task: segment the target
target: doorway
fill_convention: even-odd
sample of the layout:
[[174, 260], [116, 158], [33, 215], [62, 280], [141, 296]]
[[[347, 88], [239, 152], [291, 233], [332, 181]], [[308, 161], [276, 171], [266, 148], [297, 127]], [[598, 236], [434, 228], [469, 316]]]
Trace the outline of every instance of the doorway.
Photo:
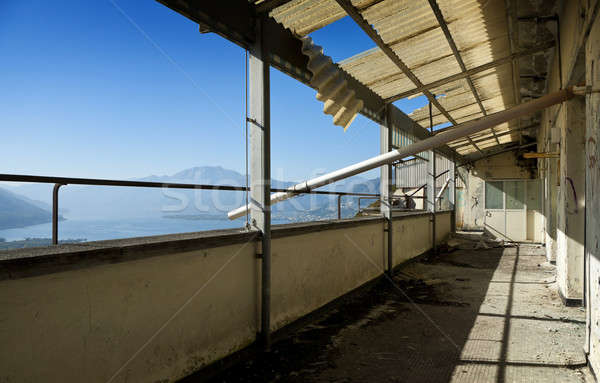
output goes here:
[[500, 238], [511, 241], [519, 242], [527, 240], [527, 207], [526, 202], [527, 180], [496, 180], [496, 181], [485, 181], [485, 215], [484, 224], [486, 229], [494, 235]]

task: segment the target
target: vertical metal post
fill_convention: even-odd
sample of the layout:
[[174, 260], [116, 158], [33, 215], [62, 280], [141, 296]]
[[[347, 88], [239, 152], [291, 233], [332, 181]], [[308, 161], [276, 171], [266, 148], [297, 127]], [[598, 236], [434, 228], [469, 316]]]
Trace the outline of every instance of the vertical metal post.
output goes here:
[[58, 204], [59, 190], [62, 184], [56, 183], [53, 188], [52, 203], [52, 244], [57, 246], [58, 242], [58, 225], [59, 209]]
[[250, 49], [249, 64], [249, 102], [250, 146], [251, 206], [250, 210], [252, 225], [261, 232], [262, 245], [261, 264], [261, 320], [260, 333], [262, 344], [267, 351], [270, 345], [271, 266], [271, 219], [270, 196], [270, 181], [271, 177], [270, 160], [270, 70], [268, 51], [262, 31], [262, 19], [257, 24], [257, 36], [256, 41]]
[[[436, 184], [436, 167], [435, 150], [429, 150], [428, 153], [429, 160], [428, 161], [427, 190], [427, 196], [426, 200], [427, 206], [427, 210], [433, 214], [431, 214], [432, 230], [432, 250], [434, 254], [437, 252], [436, 235], [436, 207], [435, 200], [436, 192], [435, 194]], [[430, 101], [429, 106], [430, 129], [433, 133], [433, 128], [432, 105]]]
[[449, 174], [449, 201], [450, 209], [452, 209], [451, 216], [451, 227], [450, 231], [455, 233], [456, 229], [456, 166], [454, 160], [450, 163]]
[[[392, 186], [393, 182], [392, 175], [393, 175], [391, 162], [381, 167], [380, 180], [380, 211], [385, 218], [387, 223], [387, 273], [391, 275], [393, 267], [393, 236], [392, 213]], [[381, 154], [390, 152], [392, 149], [392, 134], [393, 130], [391, 118], [389, 116], [389, 103], [385, 109], [385, 115], [384, 124], [380, 125], [380, 150]]]
[[337, 204], [338, 216], [338, 220], [341, 219], [341, 200], [342, 196], [341, 194], [337, 196]]

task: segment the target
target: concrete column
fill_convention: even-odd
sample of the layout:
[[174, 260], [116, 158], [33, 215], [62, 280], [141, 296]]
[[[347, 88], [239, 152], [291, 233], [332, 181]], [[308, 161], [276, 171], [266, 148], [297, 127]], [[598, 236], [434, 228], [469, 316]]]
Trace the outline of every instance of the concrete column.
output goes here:
[[[387, 255], [388, 265], [387, 269], [388, 273], [391, 273], [393, 266], [393, 245], [392, 236], [393, 232], [392, 227], [392, 201], [391, 197], [393, 193], [392, 191], [393, 179], [392, 164], [388, 164], [381, 167], [380, 180], [380, 210], [382, 214], [386, 219], [387, 227]], [[385, 109], [386, 116], [385, 123], [380, 126], [380, 153], [389, 153], [392, 149], [392, 138], [393, 128], [390, 126], [392, 121], [388, 117], [388, 108]]]
[[585, 211], [585, 103], [583, 99], [578, 97], [563, 104], [564, 113], [561, 126], [560, 159], [560, 185], [558, 189], [557, 210], [557, 240], [556, 249], [557, 281], [559, 292], [567, 304], [581, 304], [583, 296], [584, 269]]
[[435, 254], [437, 250], [436, 242], [437, 240], [435, 235], [436, 229], [436, 215], [435, 217], [436, 207], [435, 199], [436, 193], [436, 177], [436, 170], [435, 151], [428, 151], [428, 168], [426, 193], [426, 210], [432, 213], [432, 248]]
[[270, 69], [268, 59], [268, 54], [263, 43], [264, 41], [259, 22], [256, 43], [250, 48], [249, 63], [249, 94], [250, 176], [251, 185], [250, 200], [250, 210], [252, 226], [262, 234], [261, 252], [261, 336], [263, 344], [268, 348], [270, 344], [271, 260], [271, 218], [270, 195], [270, 90]]
[[[556, 210], [558, 182], [557, 177], [558, 171], [557, 167], [558, 161], [557, 159], [546, 159], [546, 175], [544, 183], [545, 237], [545, 241], [546, 257], [549, 262], [556, 262]], [[546, 148], [552, 147], [554, 145], [548, 145]], [[550, 149], [545, 149], [548, 151], [553, 151]]]

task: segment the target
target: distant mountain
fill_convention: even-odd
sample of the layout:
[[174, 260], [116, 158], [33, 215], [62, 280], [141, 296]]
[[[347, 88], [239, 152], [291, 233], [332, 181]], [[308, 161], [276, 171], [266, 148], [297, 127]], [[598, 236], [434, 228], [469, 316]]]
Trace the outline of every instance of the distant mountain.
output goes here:
[[26, 197], [20, 196], [7, 190], [0, 188], [0, 229], [16, 228], [21, 227], [50, 222], [51, 220], [51, 212], [40, 207], [44, 205], [41, 201], [33, 201]]
[[[138, 218], [164, 216], [171, 217], [213, 217], [217, 219], [226, 219], [227, 212], [245, 204], [245, 192], [227, 191], [199, 190], [123, 187], [109, 187], [68, 185], [61, 188], [59, 202], [60, 212], [70, 218], [118, 218], [123, 217]], [[337, 197], [325, 195], [303, 195], [274, 205], [272, 218], [299, 221], [337, 217]], [[246, 177], [238, 172], [218, 166], [203, 166], [186, 169], [171, 175], [153, 175], [132, 180], [177, 183], [209, 184], [241, 186], [246, 185]], [[379, 193], [379, 180], [355, 176], [342, 182], [319, 189], [319, 190], [370, 193]], [[14, 192], [32, 199], [50, 202], [52, 185], [34, 184], [26, 184], [14, 188]], [[356, 197], [344, 197], [342, 201], [344, 216], [356, 214]], [[297, 183], [272, 179], [272, 188], [285, 188]]]

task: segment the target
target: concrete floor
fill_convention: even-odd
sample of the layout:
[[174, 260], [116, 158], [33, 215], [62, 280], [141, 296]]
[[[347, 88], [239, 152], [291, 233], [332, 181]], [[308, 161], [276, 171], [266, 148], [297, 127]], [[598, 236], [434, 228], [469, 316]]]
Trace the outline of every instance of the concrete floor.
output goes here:
[[582, 308], [563, 306], [556, 292], [554, 266], [545, 262], [544, 249], [533, 245], [522, 245], [518, 247], [483, 250], [457, 250], [428, 260], [422, 259], [403, 266], [392, 279], [383, 280], [372, 288], [347, 298], [335, 309], [274, 345], [271, 352], [243, 362], [214, 378], [214, 382], [249, 382], [280, 381], [303, 382], [588, 382], [594, 381], [585, 365], [583, 349], [585, 330], [585, 314]]

